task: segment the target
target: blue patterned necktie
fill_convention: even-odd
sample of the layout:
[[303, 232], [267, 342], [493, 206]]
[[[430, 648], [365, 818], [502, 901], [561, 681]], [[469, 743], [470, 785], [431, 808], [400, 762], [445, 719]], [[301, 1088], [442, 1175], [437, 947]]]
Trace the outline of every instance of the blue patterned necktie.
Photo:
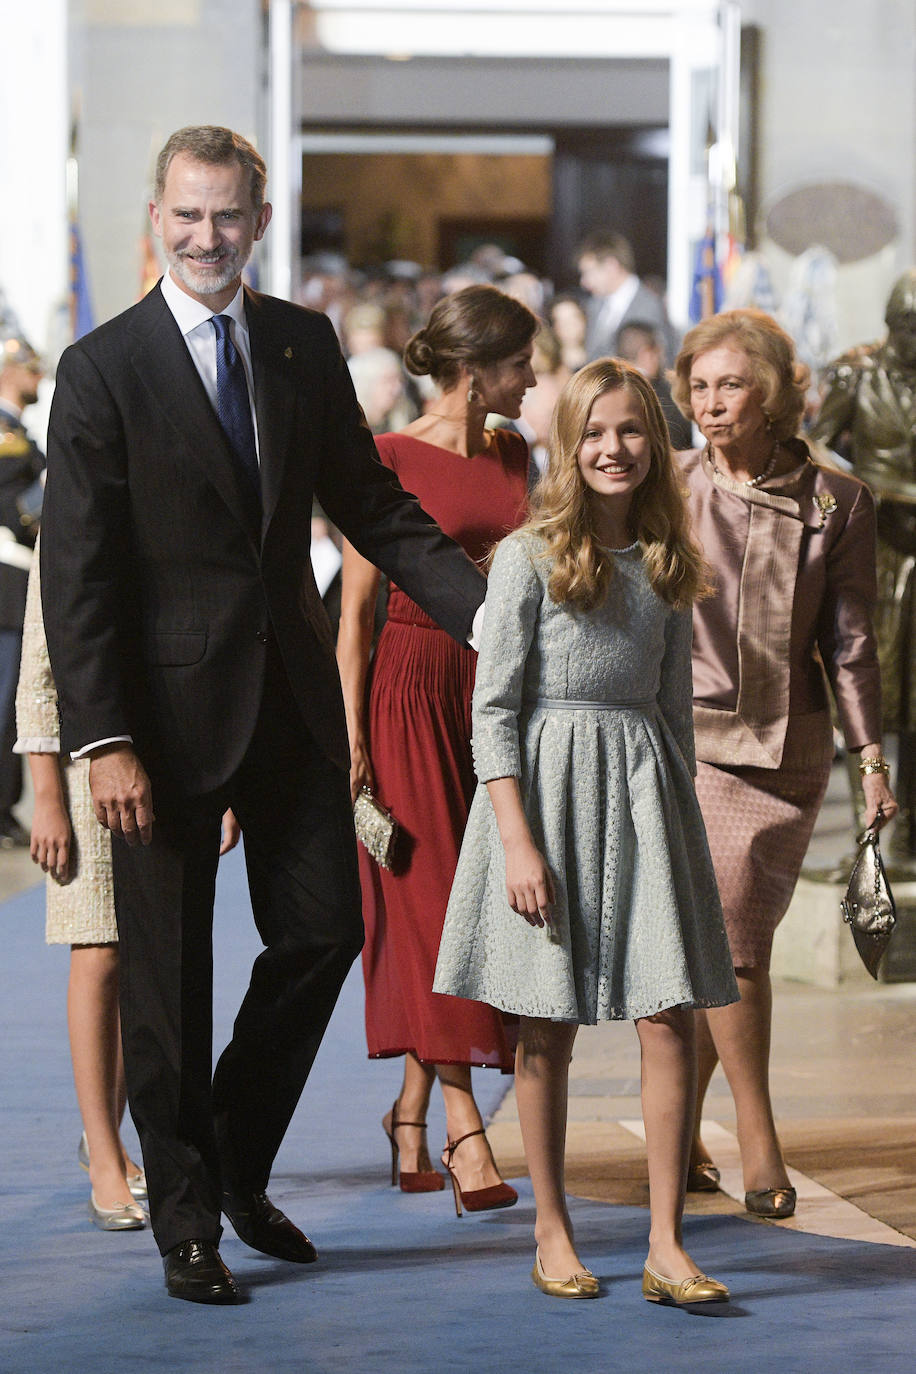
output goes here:
[[230, 332], [230, 316], [214, 315], [212, 321], [216, 334], [217, 378], [217, 413], [248, 486], [252, 488], [260, 501], [260, 476], [248, 388], [243, 362], [232, 340]]

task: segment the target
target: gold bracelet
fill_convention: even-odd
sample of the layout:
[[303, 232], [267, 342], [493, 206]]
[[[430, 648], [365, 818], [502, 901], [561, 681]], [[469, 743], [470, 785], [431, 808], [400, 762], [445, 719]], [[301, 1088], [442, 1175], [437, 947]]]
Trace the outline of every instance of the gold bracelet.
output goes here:
[[860, 773], [863, 777], [873, 774], [882, 774], [886, 776], [889, 774], [889, 764], [886, 758], [882, 755], [874, 755], [872, 756], [860, 758], [858, 766]]

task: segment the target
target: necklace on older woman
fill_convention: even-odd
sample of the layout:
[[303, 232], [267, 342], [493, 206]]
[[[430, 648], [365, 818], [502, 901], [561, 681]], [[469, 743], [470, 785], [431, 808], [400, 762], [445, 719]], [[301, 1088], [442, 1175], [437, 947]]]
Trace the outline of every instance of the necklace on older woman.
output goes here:
[[[776, 441], [766, 465], [762, 471], [754, 477], [744, 480], [743, 485], [753, 488], [759, 487], [771, 477], [775, 469], [780, 449], [780, 442]], [[707, 444], [706, 452], [714, 472], [718, 476], [724, 476], [716, 462], [713, 449], [711, 444]]]

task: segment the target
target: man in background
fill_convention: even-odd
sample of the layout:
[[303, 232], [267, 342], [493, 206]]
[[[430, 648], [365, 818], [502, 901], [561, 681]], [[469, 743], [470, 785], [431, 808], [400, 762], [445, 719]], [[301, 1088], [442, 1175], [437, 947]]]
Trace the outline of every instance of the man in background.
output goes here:
[[38, 401], [38, 385], [44, 372], [37, 354], [18, 331], [0, 341], [0, 848], [29, 847], [29, 833], [13, 815], [13, 808], [20, 799], [22, 787], [22, 759], [11, 752], [15, 737], [15, 694], [20, 658], [28, 572], [36, 539], [43, 494], [44, 456], [22, 423], [22, 411]]
[[623, 325], [618, 334], [617, 345], [617, 356], [633, 365], [647, 377], [657, 395], [667, 423], [672, 446], [676, 451], [692, 448], [692, 428], [690, 423], [681, 413], [673, 401], [671, 389], [664, 372], [664, 350], [659, 332], [652, 326], [642, 321], [634, 321]]
[[625, 323], [635, 320], [644, 322], [659, 329], [663, 337], [666, 325], [664, 305], [660, 298], [641, 282], [635, 271], [635, 259], [631, 245], [625, 237], [617, 233], [598, 232], [588, 236], [579, 248], [577, 259], [581, 286], [588, 292], [586, 349], [588, 361], [604, 356], [617, 356], [619, 331]]

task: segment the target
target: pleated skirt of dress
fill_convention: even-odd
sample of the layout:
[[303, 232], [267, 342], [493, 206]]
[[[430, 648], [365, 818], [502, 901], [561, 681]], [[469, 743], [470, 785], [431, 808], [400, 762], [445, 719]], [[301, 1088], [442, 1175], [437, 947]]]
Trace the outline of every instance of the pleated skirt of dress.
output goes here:
[[715, 1006], [735, 1001], [737, 991], [713, 873], [691, 775], [659, 709], [552, 709], [536, 706], [522, 726], [522, 798], [534, 838], [547, 860], [557, 885], [552, 925], [533, 928], [509, 907], [505, 891], [505, 859], [488, 793], [481, 785], [474, 798], [443, 934], [436, 979], [437, 988], [486, 1000], [516, 1014], [588, 1024], [614, 1019], [637, 1019], [676, 1005]]
[[380, 869], [361, 846], [359, 855], [366, 939], [362, 958], [366, 995], [366, 1033], [369, 1057], [388, 1057], [411, 1051], [423, 1062], [513, 1068], [516, 1028], [489, 1005], [434, 993], [432, 985], [444, 917], [475, 783], [470, 747], [470, 707], [477, 656], [442, 631], [412, 603], [405, 609], [403, 596], [395, 602], [379, 640], [373, 667], [369, 707], [370, 750], [378, 800], [391, 811], [400, 826], [393, 872]]

